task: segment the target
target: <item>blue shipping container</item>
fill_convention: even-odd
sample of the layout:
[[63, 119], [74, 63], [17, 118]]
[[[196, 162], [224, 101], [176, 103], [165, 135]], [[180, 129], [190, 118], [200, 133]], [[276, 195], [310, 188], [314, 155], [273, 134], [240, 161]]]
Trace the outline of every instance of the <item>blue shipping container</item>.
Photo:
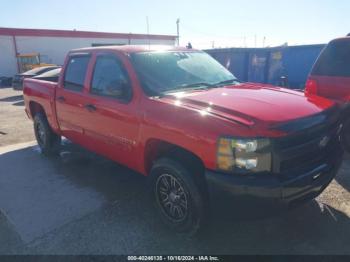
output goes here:
[[[207, 52], [234, 74], [239, 80], [252, 82], [267, 83], [277, 85], [287, 86], [294, 89], [303, 89], [308, 75], [314, 63], [325, 45], [288, 46], [269, 48], [239, 48], [217, 49], [204, 50]], [[285, 80], [282, 79], [283, 76]]]

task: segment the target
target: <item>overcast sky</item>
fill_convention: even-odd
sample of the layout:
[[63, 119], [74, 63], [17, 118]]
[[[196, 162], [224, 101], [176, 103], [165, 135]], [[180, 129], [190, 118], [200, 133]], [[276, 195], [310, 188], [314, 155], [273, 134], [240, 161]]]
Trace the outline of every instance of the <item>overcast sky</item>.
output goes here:
[[183, 46], [190, 41], [194, 47], [201, 48], [217, 47], [264, 46], [276, 46], [287, 42], [290, 45], [324, 43], [334, 38], [343, 36], [350, 32], [350, 0], [226, 0], [199, 1], [189, 0], [155, 0], [149, 1], [141, 0], [137, 1], [129, 0], [118, 1], [108, 0], [93, 1], [81, 0], [62, 0], [58, 1], [42, 0], [29, 1], [21, 0], [1, 1], [0, 27], [40, 28], [51, 29], [72, 29], [92, 31], [147, 33], [146, 16], [149, 18], [150, 33], [176, 35], [176, 19], [180, 17], [180, 41]]

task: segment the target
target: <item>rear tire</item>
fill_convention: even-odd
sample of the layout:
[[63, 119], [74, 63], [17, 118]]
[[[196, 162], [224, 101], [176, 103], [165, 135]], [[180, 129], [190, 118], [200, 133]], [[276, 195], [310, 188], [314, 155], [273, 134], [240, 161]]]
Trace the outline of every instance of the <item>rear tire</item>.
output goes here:
[[194, 180], [193, 176], [198, 174], [191, 174], [187, 168], [179, 162], [168, 158], [162, 158], [155, 162], [151, 170], [150, 179], [151, 177], [151, 195], [156, 211], [160, 216], [164, 223], [171, 229], [179, 233], [184, 233], [187, 235], [191, 236], [198, 232], [204, 223], [207, 216], [205, 215], [207, 211], [205, 207], [204, 200], [205, 199]]
[[343, 130], [341, 136], [341, 138], [342, 144], [345, 150], [349, 153], [350, 153], [350, 118], [344, 122]]
[[49, 156], [58, 153], [61, 142], [61, 137], [53, 132], [51, 128], [48, 123], [46, 116], [42, 113], [40, 112], [35, 114], [34, 121], [34, 131], [37, 142], [41, 150], [42, 154]]

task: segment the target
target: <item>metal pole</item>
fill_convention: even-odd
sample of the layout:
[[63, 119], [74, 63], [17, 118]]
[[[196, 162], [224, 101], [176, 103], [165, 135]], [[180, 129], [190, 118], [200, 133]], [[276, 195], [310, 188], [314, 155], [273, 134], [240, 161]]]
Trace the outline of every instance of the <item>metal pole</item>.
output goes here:
[[180, 36], [179, 29], [180, 19], [178, 18], [176, 22], [177, 26], [177, 45], [180, 46]]
[[21, 72], [20, 65], [18, 58], [18, 53], [19, 55], [18, 51], [16, 37], [15, 35], [12, 36], [14, 48], [15, 53], [15, 57], [17, 66], [17, 73], [20, 73]]

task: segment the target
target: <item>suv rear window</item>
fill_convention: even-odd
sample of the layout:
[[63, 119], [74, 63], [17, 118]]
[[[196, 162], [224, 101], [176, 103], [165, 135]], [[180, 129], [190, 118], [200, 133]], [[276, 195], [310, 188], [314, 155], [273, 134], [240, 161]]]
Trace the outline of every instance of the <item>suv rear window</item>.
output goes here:
[[332, 42], [327, 46], [321, 54], [314, 67], [311, 75], [347, 77], [350, 77], [350, 41], [341, 40], [343, 41], [338, 41]]

